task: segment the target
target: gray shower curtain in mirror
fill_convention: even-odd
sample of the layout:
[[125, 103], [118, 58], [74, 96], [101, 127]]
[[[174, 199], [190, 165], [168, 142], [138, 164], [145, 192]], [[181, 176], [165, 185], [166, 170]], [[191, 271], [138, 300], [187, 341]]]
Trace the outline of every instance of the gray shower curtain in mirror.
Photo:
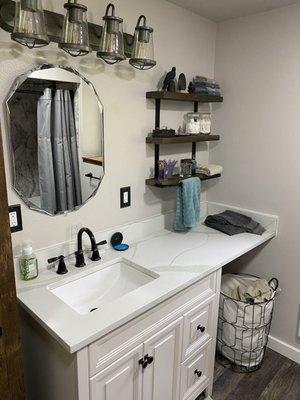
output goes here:
[[51, 89], [45, 89], [43, 94], [38, 101], [37, 110], [38, 142], [38, 161], [40, 188], [41, 208], [52, 214], [74, 209], [77, 206], [82, 204], [81, 186], [76, 132], [73, 106], [71, 96], [69, 90], [56, 90], [53, 98]]

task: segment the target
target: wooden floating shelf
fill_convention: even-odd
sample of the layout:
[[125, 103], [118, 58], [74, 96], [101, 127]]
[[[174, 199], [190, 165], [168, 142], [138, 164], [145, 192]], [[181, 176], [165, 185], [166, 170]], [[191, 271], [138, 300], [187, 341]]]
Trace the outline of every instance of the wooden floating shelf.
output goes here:
[[[168, 179], [160, 179], [152, 178], [146, 179], [146, 185], [156, 187], [162, 188], [169, 187], [175, 187], [179, 185], [181, 181], [190, 178], [190, 177], [185, 178], [178, 175], [174, 175], [172, 178]], [[217, 174], [212, 176], [207, 176], [203, 174], [196, 174], [195, 177], [197, 177], [202, 181], [213, 179], [221, 177], [221, 174]]]
[[203, 142], [212, 141], [217, 141], [221, 138], [220, 137], [219, 135], [184, 135], [180, 136], [160, 137], [153, 137], [151, 136], [146, 138], [146, 143], [151, 144], [166, 144], [187, 143]]
[[208, 95], [200, 95], [198, 96], [193, 94], [177, 92], [157, 91], [152, 91], [150, 92], [146, 92], [146, 98], [151, 99], [163, 100], [184, 101], [188, 102], [211, 103], [219, 103], [223, 102], [223, 97]]
[[103, 162], [103, 157], [99, 156], [83, 156], [82, 158], [83, 162], [91, 164], [96, 165], [102, 166]]

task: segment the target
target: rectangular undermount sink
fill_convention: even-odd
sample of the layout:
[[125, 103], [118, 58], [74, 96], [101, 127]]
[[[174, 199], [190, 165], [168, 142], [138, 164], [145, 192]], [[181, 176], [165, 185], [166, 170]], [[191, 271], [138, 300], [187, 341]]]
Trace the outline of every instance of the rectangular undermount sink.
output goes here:
[[49, 288], [51, 292], [80, 314], [87, 314], [94, 311], [136, 289], [151, 282], [155, 279], [159, 277], [159, 275], [126, 260], [120, 260], [94, 272], [54, 288]]

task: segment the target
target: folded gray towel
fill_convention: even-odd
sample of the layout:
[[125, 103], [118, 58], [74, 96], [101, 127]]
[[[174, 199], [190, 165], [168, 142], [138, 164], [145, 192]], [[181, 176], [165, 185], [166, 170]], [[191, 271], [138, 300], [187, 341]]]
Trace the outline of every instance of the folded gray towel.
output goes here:
[[234, 235], [247, 232], [247, 233], [251, 233], [261, 235], [265, 232], [265, 228], [258, 223], [247, 216], [230, 210], [227, 210], [219, 214], [213, 215], [208, 216], [205, 221], [205, 225], [229, 235]]

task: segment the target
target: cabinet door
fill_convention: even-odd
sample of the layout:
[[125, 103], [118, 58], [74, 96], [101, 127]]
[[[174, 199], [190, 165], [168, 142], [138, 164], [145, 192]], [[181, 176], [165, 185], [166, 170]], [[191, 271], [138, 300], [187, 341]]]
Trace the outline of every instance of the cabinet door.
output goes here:
[[115, 400], [119, 399], [126, 400], [141, 400], [142, 384], [142, 375], [141, 366], [138, 364], [143, 355], [143, 346], [141, 345], [128, 353], [95, 376], [90, 379], [90, 400]]
[[181, 346], [182, 340], [182, 328], [183, 324], [182, 317], [160, 331], [145, 342], [144, 343], [144, 356], [153, 357], [153, 361], [144, 368], [143, 368], [143, 400], [177, 400], [179, 394]]

